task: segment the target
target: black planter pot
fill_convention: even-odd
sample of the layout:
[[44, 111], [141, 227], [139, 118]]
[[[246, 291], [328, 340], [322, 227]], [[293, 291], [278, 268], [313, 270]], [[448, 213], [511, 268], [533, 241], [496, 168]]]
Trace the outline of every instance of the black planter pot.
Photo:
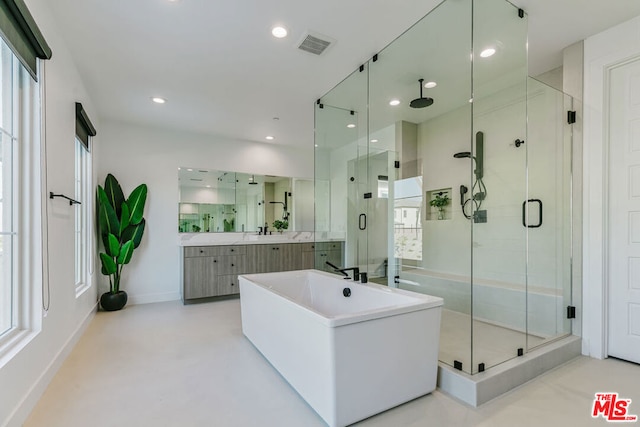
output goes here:
[[105, 311], [115, 311], [120, 310], [126, 305], [127, 301], [127, 295], [125, 291], [120, 291], [114, 294], [107, 292], [102, 295], [100, 299], [100, 303], [102, 307]]

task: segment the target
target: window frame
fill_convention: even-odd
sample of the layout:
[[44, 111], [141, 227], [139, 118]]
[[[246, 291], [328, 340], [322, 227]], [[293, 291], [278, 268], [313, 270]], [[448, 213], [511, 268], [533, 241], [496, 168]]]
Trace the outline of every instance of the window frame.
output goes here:
[[[39, 308], [42, 303], [43, 265], [43, 208], [45, 204], [42, 179], [44, 175], [42, 162], [43, 156], [43, 145], [40, 139], [42, 86], [35, 82], [16, 56], [11, 53], [11, 88], [12, 128], [10, 133], [3, 127], [3, 134], [12, 136], [12, 210], [13, 216], [12, 271], [11, 326], [0, 334], [0, 368], [4, 365], [40, 332], [42, 324]], [[11, 49], [3, 40], [1, 49]]]
[[75, 154], [74, 158], [75, 168], [75, 199], [81, 204], [74, 204], [74, 276], [76, 299], [91, 287], [91, 278], [93, 271], [93, 236], [91, 224], [92, 200], [92, 193], [91, 189], [93, 169], [91, 152], [86, 147], [82, 140], [76, 134], [75, 139]]

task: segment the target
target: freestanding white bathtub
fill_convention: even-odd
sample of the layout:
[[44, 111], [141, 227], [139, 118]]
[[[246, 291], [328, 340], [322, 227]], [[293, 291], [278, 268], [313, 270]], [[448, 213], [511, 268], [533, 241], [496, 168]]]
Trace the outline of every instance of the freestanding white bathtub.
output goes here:
[[[314, 270], [297, 271], [239, 276], [243, 333], [288, 382], [325, 421], [331, 427], [348, 425], [433, 391], [436, 385], [442, 299], [399, 289], [344, 280], [339, 276]], [[343, 295], [344, 288], [349, 288], [352, 293], [348, 298]]]

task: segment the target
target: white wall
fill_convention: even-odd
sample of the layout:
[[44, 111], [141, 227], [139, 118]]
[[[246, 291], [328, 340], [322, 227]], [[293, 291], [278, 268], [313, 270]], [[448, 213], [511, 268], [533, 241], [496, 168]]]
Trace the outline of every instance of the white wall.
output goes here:
[[[169, 131], [116, 122], [105, 122], [101, 128], [101, 149], [98, 167], [98, 178], [101, 183], [109, 172], [118, 179], [126, 194], [143, 181], [149, 188], [145, 215], [147, 226], [142, 243], [135, 253], [131, 263], [124, 271], [122, 287], [128, 294], [132, 304], [179, 299], [179, 259], [180, 253], [178, 245], [178, 167], [226, 170], [264, 175], [289, 176], [312, 178], [313, 168], [313, 146], [303, 149], [280, 145], [231, 140], [203, 135]], [[101, 277], [101, 286], [105, 286], [105, 280]]]
[[50, 11], [51, 3], [45, 0], [26, 0], [26, 4], [53, 51], [53, 58], [45, 63], [46, 107], [47, 184], [43, 191], [43, 200], [48, 208], [48, 277], [50, 305], [48, 313], [37, 312], [36, 317], [42, 317], [42, 329], [36, 337], [6, 364], [0, 368], [0, 425], [18, 426], [25, 419], [92, 316], [95, 311], [97, 295], [95, 284], [77, 298], [75, 294], [74, 261], [74, 209], [60, 199], [50, 200], [44, 196], [50, 191], [74, 195], [75, 101], [81, 102], [98, 131], [98, 135], [93, 140], [94, 147], [93, 154], [94, 162], [100, 150], [102, 129], [95, 110], [83, 85], [75, 65], [58, 33]]
[[607, 262], [606, 258], [608, 239], [607, 233], [608, 211], [606, 190], [608, 179], [608, 167], [603, 159], [608, 159], [608, 141], [603, 137], [609, 133], [606, 124], [608, 91], [606, 81], [608, 70], [613, 66], [623, 61], [640, 55], [640, 16], [585, 40], [584, 45], [584, 105], [583, 198], [583, 325], [583, 354], [598, 358], [607, 357], [607, 284]]

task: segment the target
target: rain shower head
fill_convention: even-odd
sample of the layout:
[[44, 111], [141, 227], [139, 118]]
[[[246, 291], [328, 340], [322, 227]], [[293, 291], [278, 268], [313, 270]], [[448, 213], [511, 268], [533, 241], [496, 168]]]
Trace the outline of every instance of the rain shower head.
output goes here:
[[471, 153], [469, 152], [458, 152], [453, 155], [454, 158], [467, 158], [471, 157]]
[[419, 79], [420, 91], [420, 97], [413, 100], [409, 104], [411, 108], [424, 108], [429, 106], [433, 104], [434, 102], [433, 98], [427, 97], [423, 97], [423, 83], [424, 79]]

